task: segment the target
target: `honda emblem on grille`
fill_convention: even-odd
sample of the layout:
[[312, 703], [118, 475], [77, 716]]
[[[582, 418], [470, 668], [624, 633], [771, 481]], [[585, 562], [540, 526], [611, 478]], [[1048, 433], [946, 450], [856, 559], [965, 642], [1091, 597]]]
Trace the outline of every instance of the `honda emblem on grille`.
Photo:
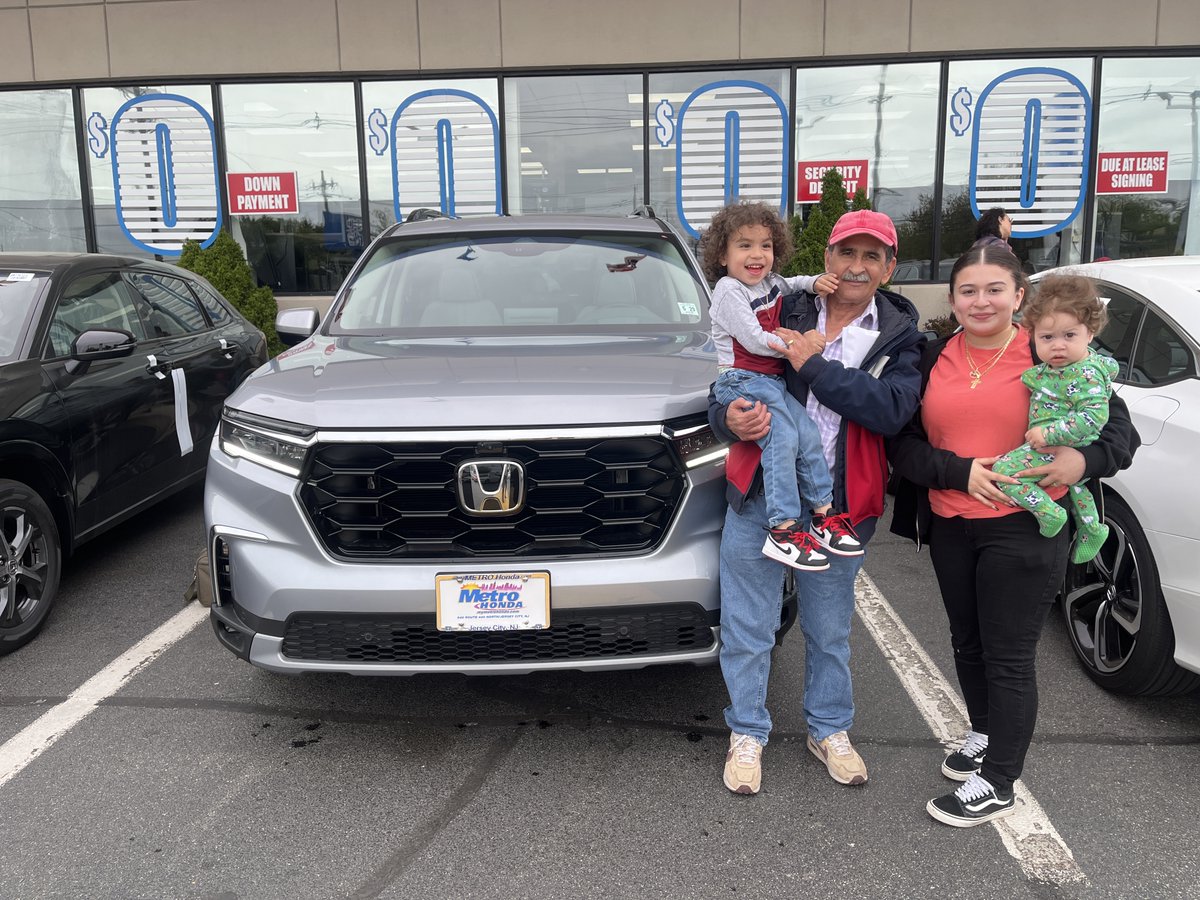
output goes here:
[[524, 505], [524, 471], [520, 463], [512, 460], [473, 460], [459, 464], [456, 476], [458, 499], [461, 508], [466, 512], [476, 515], [504, 515], [518, 512]]

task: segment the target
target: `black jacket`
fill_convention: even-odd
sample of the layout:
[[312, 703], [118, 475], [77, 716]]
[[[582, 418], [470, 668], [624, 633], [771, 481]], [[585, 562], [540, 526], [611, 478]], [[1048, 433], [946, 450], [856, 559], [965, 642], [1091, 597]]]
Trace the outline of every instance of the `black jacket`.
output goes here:
[[[967, 490], [972, 459], [958, 456], [950, 451], [934, 448], [929, 442], [919, 407], [909, 424], [887, 442], [887, 453], [894, 472], [892, 481], [895, 497], [891, 532], [916, 541], [918, 547], [927, 542], [932, 513], [928, 497], [929, 488]], [[1131, 464], [1133, 455], [1141, 442], [1124, 402], [1117, 394], [1111, 396], [1109, 419], [1095, 442], [1079, 449], [1085, 460], [1084, 476], [1090, 479], [1089, 486], [1096, 498], [1099, 510], [1103, 508], [1098, 479], [1113, 475]], [[925, 345], [918, 367], [921, 375], [921, 393], [923, 397], [932, 369], [950, 338], [942, 338]]]

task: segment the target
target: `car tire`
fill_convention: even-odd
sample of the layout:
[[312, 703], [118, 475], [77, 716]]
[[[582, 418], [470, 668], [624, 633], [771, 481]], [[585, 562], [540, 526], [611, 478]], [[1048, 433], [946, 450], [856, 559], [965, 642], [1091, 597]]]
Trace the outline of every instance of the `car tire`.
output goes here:
[[1200, 687], [1200, 675], [1184, 670], [1174, 662], [1174, 634], [1161, 589], [1158, 572], [1144, 532], [1128, 505], [1114, 494], [1105, 493], [1105, 518], [1111, 533], [1096, 559], [1084, 565], [1069, 565], [1061, 605], [1072, 646], [1089, 677], [1101, 687], [1119, 694], [1161, 696], [1185, 693]]
[[61, 570], [61, 548], [58, 528], [51, 511], [38, 493], [21, 482], [0, 478], [0, 655], [9, 653], [32, 640], [46, 622], [57, 595]]

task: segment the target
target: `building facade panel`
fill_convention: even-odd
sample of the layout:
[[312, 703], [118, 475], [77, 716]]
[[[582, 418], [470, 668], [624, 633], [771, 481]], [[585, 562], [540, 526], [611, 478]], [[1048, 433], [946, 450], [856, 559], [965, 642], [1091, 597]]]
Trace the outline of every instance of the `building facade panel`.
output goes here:
[[1155, 43], [1156, 14], [1152, 5], [1135, 6], [1123, 0], [1069, 0], [1048, 4], [1042, 0], [1010, 0], [1004, 3], [963, 3], [952, 0], [912, 0], [912, 52], [942, 52], [959, 50], [1022, 49], [1078, 47], [1091, 49], [1106, 47], [1151, 46]]
[[0, 84], [28, 82], [34, 80], [33, 56], [27, 8], [11, 9], [0, 8], [0, 34], [6, 35], [4, 53], [0, 54]]
[[799, 58], [822, 55], [824, 51], [824, 16], [825, 4], [820, 0], [744, 0], [741, 4], [740, 45], [742, 58]]
[[900, 54], [908, 50], [912, 0], [840, 0], [835, 3], [827, 3], [824, 33], [825, 55]]
[[99, 76], [104, 78], [110, 70], [108, 50], [105, 40], [105, 11], [99, 6], [79, 7], [50, 7], [29, 9], [29, 33], [39, 81], [51, 81]]
[[344, 70], [355, 71], [419, 70], [422, 64], [420, 49], [417, 7], [417, 0], [338, 0], [337, 9], [340, 65]]
[[1195, 0], [1158, 0], [1158, 18], [1156, 34], [1156, 42], [1164, 46], [1177, 45], [1191, 45], [1200, 44], [1200, 15]]
[[484, 69], [503, 65], [500, 26], [500, 0], [420, 0], [420, 51], [423, 68], [461, 69], [464, 60], [470, 60], [471, 68]]

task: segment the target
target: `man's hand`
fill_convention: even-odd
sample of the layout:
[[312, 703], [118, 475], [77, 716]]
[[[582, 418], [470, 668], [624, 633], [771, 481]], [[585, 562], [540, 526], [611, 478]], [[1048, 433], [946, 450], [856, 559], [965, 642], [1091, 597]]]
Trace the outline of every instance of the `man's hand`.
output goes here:
[[769, 432], [771, 415], [768, 407], [760, 401], [751, 401], [739, 397], [726, 407], [725, 427], [741, 440], [755, 441], [765, 436]]
[[784, 340], [786, 346], [784, 352], [793, 369], [798, 370], [810, 357], [821, 354], [824, 349], [826, 343], [824, 335], [814, 329], [804, 333], [781, 327], [773, 333]]
[[1028, 430], [1025, 435], [1025, 440], [1030, 444], [1033, 449], [1042, 451], [1046, 446], [1043, 429], [1040, 427], [1035, 427]]
[[1054, 456], [1053, 462], [1030, 468], [1015, 474], [1019, 478], [1034, 476], [1039, 477], [1038, 485], [1043, 488], [1048, 488], [1075, 484], [1084, 477], [1085, 460], [1082, 454], [1075, 448], [1057, 446], [1059, 447], [1045, 447], [1041, 452]]

